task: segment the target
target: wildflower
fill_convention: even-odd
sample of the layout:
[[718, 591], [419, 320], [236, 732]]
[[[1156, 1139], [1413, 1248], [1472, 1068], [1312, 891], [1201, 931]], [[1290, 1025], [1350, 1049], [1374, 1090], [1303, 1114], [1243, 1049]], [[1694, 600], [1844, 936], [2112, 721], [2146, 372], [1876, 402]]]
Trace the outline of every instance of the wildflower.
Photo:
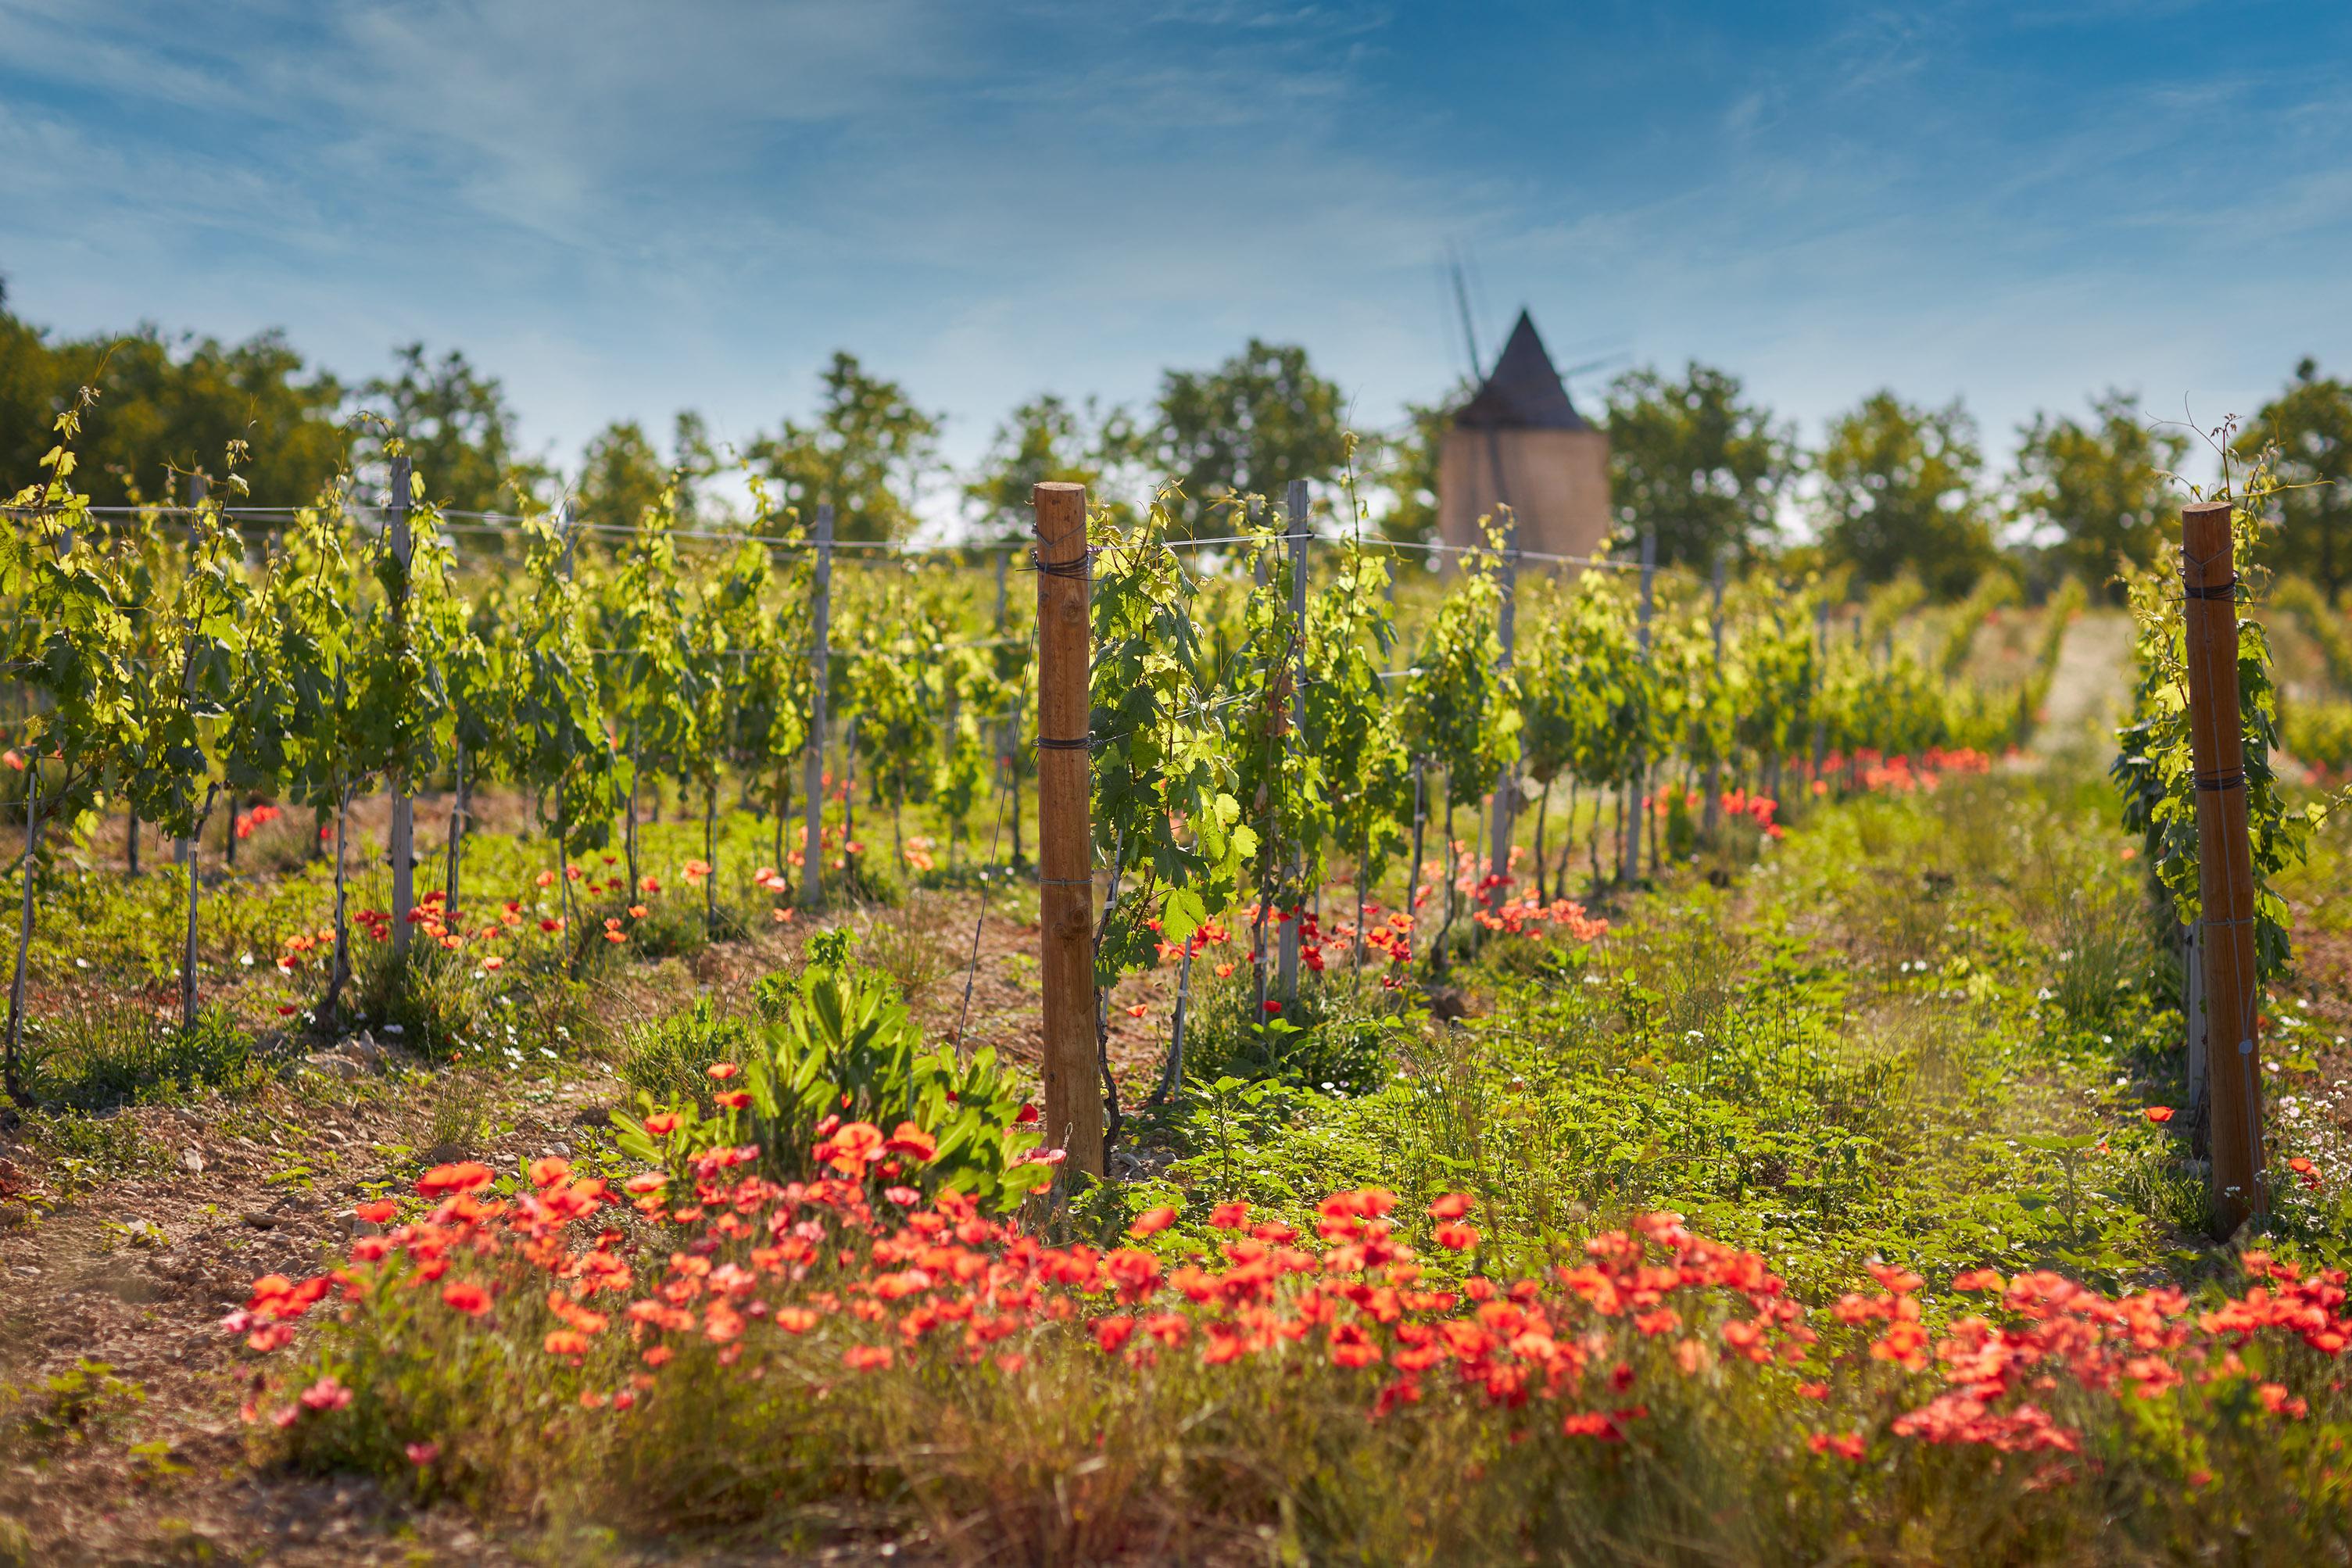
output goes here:
[[649, 912], [648, 908], [641, 904], [629, 906], [628, 913], [631, 918], [638, 920], [646, 919]]
[[893, 1360], [893, 1352], [889, 1346], [859, 1345], [847, 1347], [842, 1357], [845, 1365], [855, 1371], [874, 1371], [888, 1367]]
[[1826, 1382], [1807, 1382], [1799, 1384], [1795, 1391], [1801, 1398], [1817, 1401], [1826, 1401], [1832, 1389]]
[[1162, 1205], [1148, 1210], [1139, 1215], [1129, 1227], [1129, 1233], [1131, 1237], [1141, 1238], [1166, 1230], [1174, 1224], [1179, 1213], [1174, 1207]]
[[380, 1225], [389, 1222], [397, 1214], [397, 1205], [393, 1200], [381, 1198], [356, 1205], [354, 1212], [355, 1218], [368, 1223]]
[[845, 1124], [819, 1144], [813, 1152], [819, 1159], [845, 1174], [855, 1176], [862, 1174], [864, 1168], [880, 1157], [884, 1142], [881, 1131], [871, 1123], [860, 1121]]
[[1239, 1201], [1230, 1201], [1216, 1205], [1211, 1212], [1210, 1224], [1215, 1228], [1235, 1230], [1243, 1229], [1247, 1224], [1248, 1203]]
[[1236, 967], [1234, 963], [1227, 962], [1215, 966], [1215, 973], [1217, 978], [1222, 979], [1230, 977]]
[[543, 918], [538, 922], [541, 932], [552, 933], [561, 931], [565, 929], [566, 922], [561, 918]]
[[501, 955], [492, 954], [485, 957], [481, 960], [480, 968], [483, 973], [495, 973], [503, 968], [506, 961]]
[[1952, 1289], [1963, 1292], [2001, 1292], [2007, 1289], [2007, 1282], [2001, 1275], [1995, 1270], [1981, 1268], [1962, 1272], [1952, 1279]]
[[886, 1152], [908, 1156], [919, 1163], [926, 1163], [937, 1157], [938, 1148], [936, 1138], [913, 1121], [901, 1121], [882, 1146]]
[[22, 755], [13, 749], [0, 753], [0, 762], [4, 762], [10, 770], [21, 773], [26, 771], [26, 763]]
[[1040, 1119], [1040, 1114], [1037, 1107], [1033, 1103], [1024, 1103], [1016, 1116], [1015, 1122], [1019, 1125], [1034, 1125]]
[[1860, 1462], [1865, 1456], [1865, 1442], [1858, 1432], [1834, 1436], [1824, 1433], [1814, 1433], [1809, 1439], [1809, 1447], [1814, 1454], [1832, 1453], [1850, 1461]]
[[2146, 1108], [2143, 1114], [2149, 1122], [2159, 1125], [2168, 1123], [2174, 1118], [2175, 1109], [2168, 1106], [2152, 1106]]
[[586, 1335], [575, 1330], [551, 1331], [543, 1339], [543, 1351], [551, 1356], [584, 1356], [591, 1348], [591, 1342]]
[[323, 1374], [299, 1395], [299, 1403], [308, 1409], [317, 1412], [345, 1408], [352, 1401], [352, 1393], [331, 1374]]
[[719, 1092], [714, 1096], [714, 1103], [723, 1109], [736, 1110], [747, 1109], [753, 1102], [750, 1090], [735, 1089]]
[[707, 1076], [715, 1081], [724, 1082], [740, 1075], [742, 1069], [738, 1064], [731, 1062], [719, 1062], [706, 1068]]
[[657, 877], [648, 874], [642, 878], [639, 886], [639, 891], [648, 894], [658, 894], [662, 888]]
[[558, 1156], [544, 1156], [531, 1162], [528, 1169], [528, 1177], [534, 1188], [545, 1188], [563, 1180], [570, 1174], [571, 1167], [569, 1161]]
[[445, 1305], [478, 1319], [486, 1316], [491, 1309], [492, 1300], [489, 1292], [479, 1285], [470, 1281], [459, 1280], [445, 1286], [441, 1292], [441, 1299]]
[[779, 908], [772, 910], [772, 919], [774, 923], [789, 923], [794, 917], [794, 910]]
[[411, 1463], [420, 1468], [430, 1466], [439, 1458], [441, 1450], [437, 1442], [429, 1440], [409, 1442], [405, 1447], [405, 1455]]
[[496, 1177], [489, 1167], [478, 1162], [462, 1162], [437, 1165], [425, 1173], [416, 1184], [420, 1194], [426, 1197], [437, 1197], [453, 1194], [476, 1192], [489, 1186]]
[[677, 1112], [655, 1112], [646, 1116], [642, 1125], [648, 1135], [657, 1138], [667, 1137], [676, 1131], [681, 1120]]
[[1148, 1009], [1148, 1005], [1139, 1003], [1129, 1006], [1125, 1009], [1126, 1015], [1132, 1018], [1140, 1018], [1146, 1016]]
[[1451, 1250], [1465, 1251], [1476, 1247], [1480, 1240], [1480, 1232], [1472, 1226], [1457, 1222], [1448, 1222], [1438, 1226], [1433, 1232], [1434, 1238], [1439, 1245]]
[[1136, 1319], [1127, 1316], [1108, 1316], [1094, 1321], [1092, 1331], [1098, 1347], [1104, 1353], [1114, 1353], [1128, 1342], [1137, 1327]]
[[1432, 1218], [1441, 1221], [1451, 1221], [1462, 1219], [1475, 1207], [1476, 1200], [1470, 1194], [1454, 1193], [1442, 1195], [1428, 1205], [1427, 1212]]
[[1269, 1016], [1278, 1015], [1282, 1009], [1282, 1004], [1276, 1000], [1269, 999], [1262, 1004], [1265, 1012]]

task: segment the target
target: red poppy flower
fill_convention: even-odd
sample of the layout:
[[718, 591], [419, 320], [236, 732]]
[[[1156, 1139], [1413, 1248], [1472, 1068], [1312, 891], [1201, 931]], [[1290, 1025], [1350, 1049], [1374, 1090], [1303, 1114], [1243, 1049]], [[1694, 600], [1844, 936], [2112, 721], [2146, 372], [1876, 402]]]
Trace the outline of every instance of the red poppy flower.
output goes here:
[[1178, 1211], [1171, 1206], [1159, 1206], [1146, 1211], [1138, 1216], [1129, 1228], [1129, 1233], [1131, 1237], [1143, 1237], [1166, 1230], [1174, 1224], [1178, 1216]]
[[2175, 1117], [2175, 1109], [2168, 1106], [2151, 1106], [2145, 1109], [2144, 1115], [2149, 1122], [2160, 1125], [2169, 1122]]
[[441, 1292], [441, 1299], [446, 1306], [477, 1318], [486, 1316], [491, 1309], [492, 1300], [490, 1293], [481, 1286], [471, 1281], [458, 1280], [445, 1286]]

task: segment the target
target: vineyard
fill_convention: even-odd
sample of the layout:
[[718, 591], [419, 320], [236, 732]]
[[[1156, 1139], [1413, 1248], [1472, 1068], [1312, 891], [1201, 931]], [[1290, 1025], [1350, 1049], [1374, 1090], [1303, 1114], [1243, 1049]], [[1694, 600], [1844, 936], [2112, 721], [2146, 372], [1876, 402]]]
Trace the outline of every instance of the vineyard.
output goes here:
[[1220, 501], [1208, 527], [1042, 485], [1034, 537], [927, 549], [835, 539], [832, 510], [772, 504], [705, 526], [664, 495], [631, 527], [442, 509], [399, 442], [302, 505], [249, 504], [236, 468], [179, 504], [100, 508], [76, 483], [74, 411], [0, 537], [8, 709], [0, 805], [14, 858], [0, 1297], [0, 1561], [690, 1560], [758, 1551], [927, 1561], [2336, 1561], [2352, 1529], [2346, 1266], [2352, 1261], [2352, 843], [2325, 791], [2352, 765], [2352, 660], [2339, 608], [2263, 567], [2267, 474], [2186, 515], [2221, 546], [2129, 577], [2127, 609], [1988, 573], [1964, 598], [1724, 556], [1707, 572], [1519, 550], [1507, 510], [1472, 550], [1378, 538], [1347, 483]]

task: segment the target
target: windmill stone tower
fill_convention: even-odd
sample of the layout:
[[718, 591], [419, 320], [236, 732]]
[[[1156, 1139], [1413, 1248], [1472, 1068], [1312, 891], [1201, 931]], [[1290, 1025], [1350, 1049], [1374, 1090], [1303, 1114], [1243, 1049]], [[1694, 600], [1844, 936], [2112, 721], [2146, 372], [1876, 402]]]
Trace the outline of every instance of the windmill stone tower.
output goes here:
[[1455, 416], [1440, 448], [1439, 531], [1443, 543], [1465, 547], [1483, 543], [1477, 520], [1507, 504], [1517, 520], [1516, 545], [1523, 551], [1560, 555], [1590, 556], [1610, 533], [1609, 437], [1579, 415], [1528, 313], [1523, 310], [1486, 381]]

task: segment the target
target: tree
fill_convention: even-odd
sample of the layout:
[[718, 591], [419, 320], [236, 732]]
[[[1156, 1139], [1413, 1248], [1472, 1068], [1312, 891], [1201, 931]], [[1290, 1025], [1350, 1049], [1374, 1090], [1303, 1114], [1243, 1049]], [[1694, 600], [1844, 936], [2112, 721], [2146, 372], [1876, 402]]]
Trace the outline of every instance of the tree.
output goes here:
[[657, 501], [668, 480], [658, 453], [637, 421], [614, 421], [593, 437], [583, 454], [582, 468], [573, 487], [573, 513], [581, 522], [598, 527], [634, 528], [646, 509]]
[[1438, 478], [1443, 441], [1452, 426], [1454, 412], [1475, 389], [1463, 383], [1447, 398], [1429, 405], [1405, 404], [1405, 426], [1381, 444], [1376, 456], [1378, 484], [1387, 493], [1388, 504], [1374, 521], [1381, 536], [1398, 542], [1426, 543], [1436, 540], [1438, 524]]
[[399, 374], [394, 379], [373, 378], [361, 388], [362, 407], [388, 422], [432, 487], [431, 502], [448, 510], [482, 511], [498, 510], [510, 486], [534, 490], [548, 476], [545, 466], [520, 454], [515, 444], [515, 418], [498, 379], [479, 374], [460, 351], [451, 350], [436, 362], [428, 361], [423, 343], [414, 342], [394, 351]]
[[254, 497], [270, 504], [292, 504], [311, 497], [346, 461], [349, 436], [337, 420], [345, 390], [325, 372], [306, 374], [305, 361], [274, 331], [229, 346], [211, 338], [166, 341], [152, 324], [127, 335], [105, 333], [52, 343], [42, 331], [0, 310], [0, 473], [35, 472], [56, 415], [74, 405], [79, 386], [97, 385], [103, 395], [83, 428], [80, 474], [92, 505], [186, 499], [179, 476], [198, 470], [235, 441], [244, 441], [253, 455], [245, 471]]
[[1244, 351], [1211, 372], [1165, 372], [1153, 444], [1164, 471], [1182, 484], [1194, 530], [1218, 499], [1235, 494], [1277, 495], [1289, 479], [1328, 480], [1345, 461], [1340, 395], [1336, 384], [1314, 374], [1303, 346], [1269, 344], [1253, 337]]
[[700, 414], [688, 410], [674, 416], [672, 456], [666, 463], [641, 424], [635, 420], [613, 421], [591, 439], [583, 452], [581, 469], [572, 488], [574, 514], [581, 521], [597, 526], [634, 528], [646, 510], [674, 487], [672, 504], [677, 524], [691, 527], [710, 520], [711, 508], [698, 487], [721, 466]]
[[2143, 420], [2136, 395], [2112, 391], [2093, 400], [2091, 423], [2041, 413], [2020, 431], [2012, 518], [2031, 530], [2032, 542], [2049, 544], [2059, 560], [2094, 588], [2105, 584], [2112, 602], [2122, 604], [2122, 584], [2113, 577], [2120, 561], [2151, 563], [2165, 541], [2172, 495], [2165, 476], [2177, 468], [2189, 446], [2185, 433], [2150, 428]]
[[1078, 408], [1054, 394], [1042, 394], [1015, 407], [1000, 425], [981, 469], [963, 488], [964, 500], [981, 538], [991, 541], [1029, 537], [1031, 495], [1036, 484], [1051, 481], [1087, 485], [1090, 499], [1100, 502], [1107, 476], [1137, 456], [1139, 439], [1131, 416], [1123, 409], [1101, 410], [1093, 398]]
[[912, 532], [919, 521], [914, 507], [924, 481], [937, 468], [940, 417], [918, 408], [898, 383], [868, 375], [854, 355], [836, 351], [823, 375], [823, 399], [815, 420], [805, 426], [787, 418], [776, 435], [754, 441], [748, 456], [777, 487], [783, 501], [811, 517], [816, 504], [829, 502], [835, 508], [835, 537], [849, 541], [898, 540]]
[[1883, 389], [1832, 423], [1815, 466], [1822, 481], [1818, 501], [1825, 555], [1833, 563], [1850, 565], [1863, 586], [1887, 582], [1908, 567], [1933, 591], [1948, 598], [1964, 595], [1993, 555], [1992, 539], [1976, 489], [1982, 461], [1973, 421], [1958, 400], [1940, 409], [1916, 408]]
[[1769, 410], [1741, 401], [1742, 384], [1735, 375], [1692, 361], [1680, 380], [1669, 379], [1652, 367], [1631, 371], [1617, 378], [1607, 394], [1612, 499], [1619, 538], [1631, 542], [1654, 530], [1660, 563], [1705, 568], [1727, 547], [1748, 558], [1777, 531], [1776, 506], [1796, 467], [1793, 431], [1774, 428]]
[[2320, 378], [2315, 361], [2307, 356], [2297, 364], [2294, 379], [2279, 396], [2264, 405], [2236, 443], [2239, 456], [2250, 459], [2270, 444], [2278, 447], [2276, 511], [2284, 525], [2273, 550], [2276, 569], [2315, 577], [2332, 604], [2352, 574], [2352, 386], [2337, 377]]

